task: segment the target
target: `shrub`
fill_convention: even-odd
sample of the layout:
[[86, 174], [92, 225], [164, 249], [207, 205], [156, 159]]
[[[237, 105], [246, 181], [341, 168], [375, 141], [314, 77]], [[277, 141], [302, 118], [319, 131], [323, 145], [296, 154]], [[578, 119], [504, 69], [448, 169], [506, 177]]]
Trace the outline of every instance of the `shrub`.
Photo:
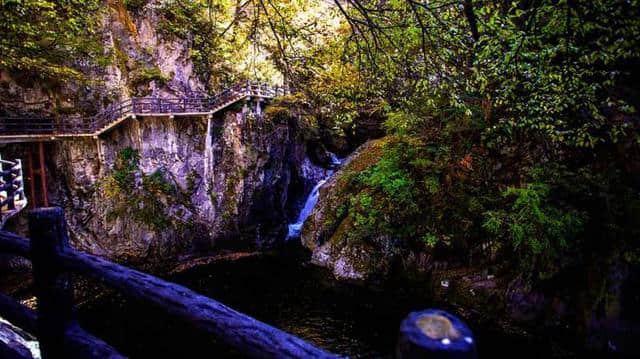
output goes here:
[[174, 188], [165, 178], [165, 176], [162, 170], [158, 169], [149, 175], [143, 177], [142, 183], [144, 189], [148, 192], [156, 194], [163, 194], [167, 195], [174, 192]]
[[576, 245], [572, 242], [581, 230], [586, 217], [582, 212], [569, 208], [561, 208], [551, 203], [551, 188], [548, 184], [535, 182], [528, 184], [521, 188], [510, 187], [503, 192], [503, 196], [511, 201], [511, 206], [505, 210], [485, 211], [485, 219], [483, 223], [483, 228], [496, 237], [506, 239], [514, 250], [522, 255], [520, 262], [532, 272], [539, 272], [543, 277], [550, 267], [555, 267], [554, 261], [563, 250]]
[[140, 85], [144, 85], [149, 83], [153, 81], [157, 81], [161, 84], [167, 83], [170, 79], [170, 77], [162, 73], [158, 67], [144, 67], [135, 71], [131, 80], [131, 87], [135, 88]]
[[114, 169], [112, 176], [115, 181], [120, 188], [125, 189], [132, 187], [134, 184], [134, 173], [138, 168], [140, 156], [139, 151], [128, 146], [119, 152], [116, 158]]
[[139, 170], [140, 152], [130, 147], [125, 147], [117, 155], [114, 168], [111, 174], [102, 179], [101, 186], [105, 197], [110, 200], [108, 203], [107, 220], [110, 221], [118, 217], [129, 217], [156, 230], [166, 229], [172, 223], [164, 211], [165, 206], [158, 196], [162, 194], [170, 194], [174, 188], [165, 180], [163, 172], [158, 170], [147, 176], [142, 175], [142, 190], [139, 190], [134, 177]]

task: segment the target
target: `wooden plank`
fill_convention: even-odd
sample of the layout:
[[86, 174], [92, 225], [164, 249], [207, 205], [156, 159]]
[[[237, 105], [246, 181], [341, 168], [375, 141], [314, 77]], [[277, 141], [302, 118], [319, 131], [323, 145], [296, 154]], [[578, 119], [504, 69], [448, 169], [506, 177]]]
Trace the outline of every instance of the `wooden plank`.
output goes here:
[[36, 313], [32, 310], [22, 305], [12, 298], [0, 293], [0, 316], [10, 322], [14, 325], [35, 336], [37, 332], [37, 323], [36, 325], [37, 318]]
[[0, 252], [18, 255], [27, 258], [31, 258], [30, 251], [30, 245], [29, 241], [24, 238], [12, 233], [4, 231], [0, 231]]
[[78, 358], [93, 359], [97, 358], [104, 359], [124, 359], [125, 357], [109, 345], [100, 339], [86, 332], [76, 323], [67, 329], [64, 336], [64, 347], [67, 349], [67, 358]]
[[7, 359], [32, 359], [33, 357], [28, 349], [24, 345], [20, 343], [16, 333], [13, 332], [11, 327], [5, 323], [0, 322], [0, 332], [2, 333], [9, 334], [6, 343], [0, 339], [0, 358]]
[[257, 358], [334, 358], [339, 357], [314, 346], [303, 340], [234, 310], [214, 300], [196, 293], [182, 286], [164, 281], [150, 275], [115, 264], [98, 257], [66, 249], [60, 256], [67, 269], [96, 278], [121, 291], [126, 296], [151, 303], [174, 317], [191, 324], [204, 332], [216, 337], [242, 353]]

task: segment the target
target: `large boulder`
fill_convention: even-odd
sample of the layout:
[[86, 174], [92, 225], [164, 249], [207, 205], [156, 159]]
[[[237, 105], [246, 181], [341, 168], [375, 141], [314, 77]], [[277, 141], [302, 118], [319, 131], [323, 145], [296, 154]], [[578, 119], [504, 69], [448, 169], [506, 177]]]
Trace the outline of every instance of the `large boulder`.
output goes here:
[[381, 236], [364, 241], [351, 238], [349, 234], [353, 220], [352, 216], [340, 214], [340, 209], [350, 197], [350, 177], [355, 174], [377, 163], [381, 156], [386, 139], [370, 140], [361, 146], [348, 157], [343, 166], [320, 190], [320, 195], [318, 203], [304, 225], [301, 236], [302, 244], [312, 251], [312, 263], [330, 269], [336, 278], [346, 280], [361, 282], [386, 276], [389, 272], [398, 252], [393, 240], [385, 236]]

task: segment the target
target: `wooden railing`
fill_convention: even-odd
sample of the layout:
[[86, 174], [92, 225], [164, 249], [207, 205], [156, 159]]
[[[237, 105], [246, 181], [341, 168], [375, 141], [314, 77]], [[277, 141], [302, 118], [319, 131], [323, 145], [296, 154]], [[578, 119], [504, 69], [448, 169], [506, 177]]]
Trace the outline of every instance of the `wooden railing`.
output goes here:
[[[39, 339], [42, 358], [124, 358], [114, 348], [80, 328], [74, 315], [72, 288], [70, 273], [77, 273], [99, 280], [120, 291], [127, 297], [149, 303], [161, 309], [168, 315], [189, 323], [199, 330], [216, 337], [245, 355], [260, 358], [333, 358], [337, 356], [314, 346], [303, 340], [234, 310], [210, 298], [198, 294], [187, 288], [73, 249], [69, 246], [63, 211], [59, 208], [41, 208], [29, 212], [29, 223], [30, 239], [0, 231], [0, 252], [22, 256], [32, 261], [34, 280], [38, 304], [37, 314], [4, 295], [0, 295], [0, 315]], [[16, 358], [22, 358], [19, 348], [11, 348], [0, 341], [0, 352], [12, 352]]]
[[214, 113], [229, 105], [246, 98], [250, 97], [267, 99], [289, 94], [289, 87], [273, 86], [263, 83], [248, 81], [230, 87], [212, 97], [157, 98], [153, 97], [133, 98], [111, 105], [94, 116], [83, 118], [69, 118], [61, 121], [53, 117], [0, 117], [0, 137], [31, 136], [96, 136], [130, 115], [169, 115], [192, 114], [207, 114]]
[[[0, 316], [34, 336], [39, 340], [42, 359], [61, 358], [108, 358], [117, 359], [125, 357], [105, 342], [83, 330], [76, 321], [73, 300], [73, 285], [70, 274], [80, 274], [98, 280], [120, 291], [125, 297], [148, 303], [160, 309], [170, 316], [190, 324], [200, 331], [217, 338], [244, 355], [256, 358], [336, 358], [340, 356], [320, 349], [301, 339], [232, 309], [210, 298], [198, 294], [187, 288], [73, 249], [69, 245], [64, 215], [62, 208], [37, 208], [29, 213], [30, 240], [8, 232], [0, 231], [0, 252], [21, 256], [31, 260], [37, 301], [37, 313], [23, 306], [9, 297], [0, 294]], [[429, 309], [411, 313], [401, 322], [396, 352], [396, 358], [438, 358], [477, 359], [475, 339], [470, 329], [457, 317], [441, 310]], [[0, 357], [15, 359], [31, 358], [31, 354], [15, 343], [0, 341]]]
[[22, 164], [19, 158], [13, 161], [3, 160], [0, 156], [0, 227], [1, 229], [6, 219], [26, 207], [27, 201], [24, 191], [24, 184]]

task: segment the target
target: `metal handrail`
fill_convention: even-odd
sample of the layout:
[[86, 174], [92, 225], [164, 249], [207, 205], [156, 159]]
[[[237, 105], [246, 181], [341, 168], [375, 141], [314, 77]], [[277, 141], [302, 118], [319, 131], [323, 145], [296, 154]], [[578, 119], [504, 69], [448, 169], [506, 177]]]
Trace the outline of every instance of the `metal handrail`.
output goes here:
[[93, 116], [79, 118], [75, 123], [57, 121], [56, 117], [0, 117], [0, 135], [14, 136], [31, 135], [90, 135], [99, 134], [104, 129], [127, 116], [141, 114], [164, 114], [213, 113], [230, 104], [248, 97], [271, 98], [291, 93], [289, 89], [283, 86], [272, 86], [266, 83], [251, 81], [246, 81], [234, 85], [210, 97], [161, 98], [157, 97], [135, 97], [110, 105]]

